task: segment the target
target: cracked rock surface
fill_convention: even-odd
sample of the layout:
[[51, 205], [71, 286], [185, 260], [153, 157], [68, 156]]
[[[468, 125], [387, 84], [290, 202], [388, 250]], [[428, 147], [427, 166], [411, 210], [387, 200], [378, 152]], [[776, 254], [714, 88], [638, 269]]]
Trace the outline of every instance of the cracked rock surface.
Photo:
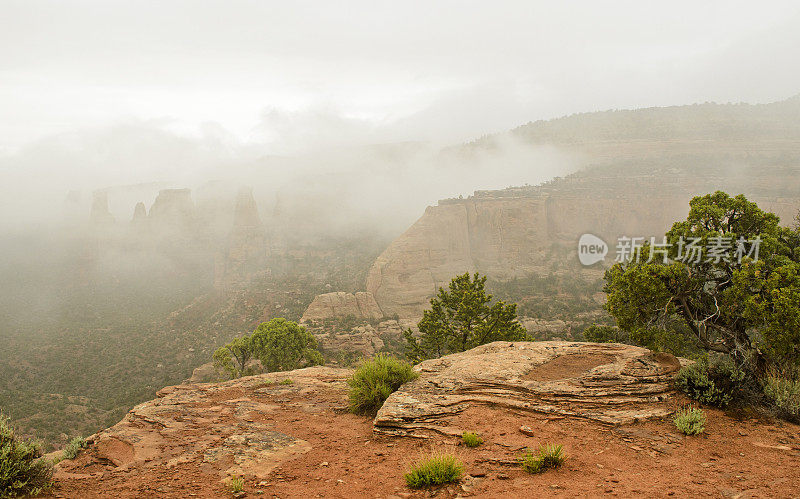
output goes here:
[[[270, 416], [280, 405], [261, 402], [248, 394], [310, 393], [322, 386], [343, 386], [350, 370], [322, 367], [294, 370], [289, 378], [283, 373], [248, 377], [216, 384], [185, 384], [164, 388], [157, 393], [157, 398], [134, 407], [119, 423], [90, 437], [88, 452], [84, 453], [81, 466], [62, 467], [60, 475], [95, 475], [143, 467], [170, 469], [185, 463], [195, 462], [202, 463], [206, 471], [223, 477], [245, 475], [264, 479], [280, 464], [312, 449], [305, 440], [274, 430]], [[280, 378], [293, 380], [291, 384], [279, 384]]]
[[648, 349], [627, 345], [547, 341], [543, 342], [496, 342], [480, 346], [468, 351], [422, 362], [414, 368], [421, 374], [419, 379], [405, 385], [389, 397], [374, 419], [374, 430], [379, 433], [397, 435], [423, 436], [432, 432], [460, 435], [462, 429], [452, 427], [447, 419], [476, 403], [515, 410], [590, 420], [616, 425], [665, 416], [671, 411], [664, 402], [673, 395], [672, 381], [679, 368], [690, 361], [665, 354], [654, 354]]

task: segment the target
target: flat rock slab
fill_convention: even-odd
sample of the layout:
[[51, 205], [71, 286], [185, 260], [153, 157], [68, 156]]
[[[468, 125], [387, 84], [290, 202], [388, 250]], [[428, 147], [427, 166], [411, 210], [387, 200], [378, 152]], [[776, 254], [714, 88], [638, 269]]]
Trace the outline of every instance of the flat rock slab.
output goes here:
[[[171, 469], [186, 463], [196, 462], [207, 472], [221, 477], [247, 475], [258, 479], [265, 478], [279, 465], [311, 450], [312, 446], [303, 439], [277, 431], [271, 423], [273, 413], [280, 407], [253, 399], [263, 392], [278, 396], [282, 393], [312, 396], [322, 385], [344, 391], [350, 370], [325, 367], [313, 367], [289, 372], [258, 375], [215, 384], [193, 383], [167, 387], [159, 391], [155, 399], [136, 406], [117, 424], [88, 438], [89, 448], [75, 461], [62, 461], [58, 468], [58, 477], [99, 475], [154, 467]], [[288, 379], [292, 384], [280, 383]]]
[[496, 342], [480, 346], [468, 351], [422, 362], [414, 369], [422, 375], [415, 381], [406, 384], [388, 398], [374, 420], [374, 430], [378, 433], [407, 436], [424, 436], [432, 431], [447, 434], [460, 434], [461, 430], [448, 425], [448, 418], [464, 410], [472, 404], [483, 404], [519, 410], [592, 420], [608, 424], [623, 424], [668, 415], [671, 411], [664, 402], [673, 394], [672, 380], [680, 367], [691, 362], [666, 354], [655, 354], [647, 349], [628, 345], [551, 341], [541, 342]]

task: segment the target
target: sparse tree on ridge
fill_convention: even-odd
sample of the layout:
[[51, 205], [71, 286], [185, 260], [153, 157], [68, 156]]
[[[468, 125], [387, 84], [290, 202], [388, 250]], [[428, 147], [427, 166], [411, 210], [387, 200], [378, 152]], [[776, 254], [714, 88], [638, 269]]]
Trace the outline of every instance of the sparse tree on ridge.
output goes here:
[[251, 336], [251, 340], [263, 367], [269, 372], [278, 371], [284, 371], [322, 364], [324, 359], [318, 349], [316, 340], [312, 334], [295, 322], [280, 318], [275, 318], [258, 326]]
[[285, 371], [323, 363], [323, 358], [317, 347], [316, 339], [303, 327], [294, 322], [281, 318], [276, 318], [259, 325], [251, 335], [236, 338], [226, 345], [217, 349], [213, 356], [214, 364], [218, 371], [223, 372], [234, 378], [256, 373], [248, 364], [253, 360], [258, 359], [266, 372]]
[[[691, 199], [688, 219], [675, 223], [667, 234], [668, 262], [659, 257], [648, 262], [649, 245], [644, 246], [641, 260], [619, 263], [606, 272], [607, 309], [619, 326], [635, 341], [648, 347], [657, 337], [690, 342], [697, 348], [730, 356], [735, 362], [761, 377], [768, 367], [800, 363], [800, 228], [780, 227], [778, 216], [764, 211], [741, 195], [735, 197], [719, 192]], [[705, 248], [722, 238], [733, 242], [729, 257], [718, 258], [705, 254], [696, 261], [680, 258], [681, 242], [699, 237], [700, 247]], [[759, 240], [757, 262], [754, 254], [735, 256], [740, 238], [746, 241]]]
[[452, 279], [447, 290], [440, 288], [436, 297], [430, 300], [431, 309], [424, 311], [422, 320], [418, 324], [421, 335], [416, 338], [409, 329], [404, 334], [408, 349], [408, 357], [415, 361], [440, 357], [447, 354], [464, 351], [479, 345], [499, 340], [516, 341], [527, 339], [526, 329], [517, 321], [516, 304], [505, 304], [502, 300], [492, 304], [492, 296], [485, 293], [486, 277], [475, 273], [473, 277], [467, 272]]
[[233, 378], [237, 378], [255, 373], [247, 365], [254, 357], [253, 345], [250, 336], [236, 337], [229, 343], [224, 346], [217, 349], [213, 355], [214, 365], [217, 370], [226, 373]]

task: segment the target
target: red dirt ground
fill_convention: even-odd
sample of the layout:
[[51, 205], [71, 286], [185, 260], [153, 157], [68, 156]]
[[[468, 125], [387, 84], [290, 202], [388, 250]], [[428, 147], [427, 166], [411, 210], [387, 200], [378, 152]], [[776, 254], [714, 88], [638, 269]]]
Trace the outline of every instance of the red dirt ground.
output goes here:
[[[245, 393], [237, 389], [225, 394], [233, 399], [244, 396], [281, 407], [261, 420], [279, 431], [308, 441], [314, 449], [281, 465], [264, 480], [245, 479], [246, 497], [344, 497], [489, 497], [593, 497], [605, 495], [663, 497], [797, 497], [800, 492], [800, 427], [780, 421], [748, 419], [738, 420], [715, 409], [706, 409], [708, 421], [705, 435], [686, 437], [678, 433], [670, 421], [650, 421], [623, 427], [606, 427], [593, 422], [517, 413], [505, 409], [474, 406], [449, 421], [453, 426], [478, 432], [486, 443], [473, 450], [460, 445], [457, 438], [433, 435], [428, 439], [394, 438], [373, 435], [370, 419], [342, 411], [347, 396], [342, 388], [329, 387], [311, 393]], [[91, 476], [98, 468], [80, 469], [89, 462], [88, 457], [74, 461], [67, 471], [87, 474], [83, 477], [57, 475], [56, 486], [48, 497], [83, 498], [106, 497], [231, 497], [216, 470], [210, 469], [200, 458], [171, 468], [145, 465], [123, 471], [109, 466], [106, 473]], [[410, 461], [422, 454], [434, 451], [454, 452], [464, 461], [467, 476], [461, 483], [419, 491], [408, 490], [402, 477]], [[562, 443], [569, 460], [559, 469], [532, 476], [522, 471], [515, 461], [525, 447], [535, 447], [544, 443]], [[519, 431], [524, 424], [534, 431], [529, 437]]]

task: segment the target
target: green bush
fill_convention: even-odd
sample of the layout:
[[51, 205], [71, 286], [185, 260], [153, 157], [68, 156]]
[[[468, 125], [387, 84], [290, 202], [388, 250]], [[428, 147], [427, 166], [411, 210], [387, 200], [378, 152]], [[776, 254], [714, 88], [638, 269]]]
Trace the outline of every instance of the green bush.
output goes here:
[[323, 364], [324, 360], [313, 335], [297, 323], [281, 318], [275, 318], [259, 325], [251, 335], [236, 338], [216, 350], [213, 355], [214, 366], [219, 373], [234, 378], [256, 374], [249, 364], [256, 359], [260, 361], [262, 368], [268, 372], [287, 371], [310, 366]]
[[689, 397], [702, 403], [723, 408], [734, 402], [742, 402], [751, 398], [748, 378], [744, 371], [736, 367], [729, 358], [710, 360], [706, 357], [703, 358], [691, 365], [681, 369], [676, 378], [676, 386]]
[[11, 426], [9, 418], [0, 413], [0, 498], [10, 498], [27, 495], [37, 495], [51, 486], [52, 482], [52, 463], [42, 458], [41, 448], [38, 443], [29, 441], [22, 441], [16, 438], [13, 427]]
[[764, 392], [770, 401], [781, 414], [784, 418], [797, 421], [800, 417], [800, 380], [796, 380], [772, 374], [765, 379], [764, 388]]
[[349, 407], [351, 412], [359, 414], [375, 414], [390, 395], [406, 382], [417, 379], [419, 375], [413, 371], [412, 366], [408, 363], [385, 354], [378, 354], [373, 359], [362, 361], [353, 375], [348, 381], [350, 387], [349, 396]]
[[83, 449], [87, 446], [86, 442], [84, 438], [77, 436], [79, 437], [74, 437], [64, 449], [62, 455], [62, 459], [74, 459], [79, 453]]
[[701, 433], [705, 430], [706, 417], [702, 409], [691, 407], [687, 407], [677, 412], [677, 413], [673, 421], [678, 430], [687, 435], [695, 435]]
[[530, 339], [526, 329], [517, 321], [516, 304], [512, 303], [508, 304], [500, 300], [493, 302], [493, 297], [485, 291], [486, 276], [466, 273], [452, 279], [447, 290], [439, 288], [437, 296], [430, 300], [431, 309], [423, 311], [423, 316], [418, 324], [419, 334], [414, 334], [411, 329], [406, 329], [403, 334], [406, 341], [407, 357], [416, 362], [431, 358], [437, 358], [450, 353], [462, 352], [480, 345], [496, 341], [525, 341]]
[[524, 471], [533, 474], [541, 473], [547, 470], [560, 467], [566, 459], [566, 455], [563, 454], [563, 445], [549, 444], [544, 444], [535, 453], [527, 450], [521, 458], [520, 463]]
[[283, 380], [278, 384], [283, 385], [293, 385], [293, 380], [289, 378]]
[[228, 488], [231, 493], [235, 494], [243, 491], [244, 487], [244, 481], [242, 477], [231, 477], [227, 483]]
[[480, 446], [484, 442], [477, 434], [473, 432], [468, 432], [466, 431], [462, 433], [462, 442], [468, 447], [472, 448]]
[[458, 481], [464, 473], [464, 467], [460, 460], [451, 454], [437, 454], [420, 459], [411, 465], [410, 469], [404, 476], [407, 485], [411, 488], [419, 488], [432, 485], [436, 485]]
[[582, 333], [586, 341], [598, 343], [628, 343], [630, 340], [628, 334], [616, 327], [594, 324], [586, 328]]

